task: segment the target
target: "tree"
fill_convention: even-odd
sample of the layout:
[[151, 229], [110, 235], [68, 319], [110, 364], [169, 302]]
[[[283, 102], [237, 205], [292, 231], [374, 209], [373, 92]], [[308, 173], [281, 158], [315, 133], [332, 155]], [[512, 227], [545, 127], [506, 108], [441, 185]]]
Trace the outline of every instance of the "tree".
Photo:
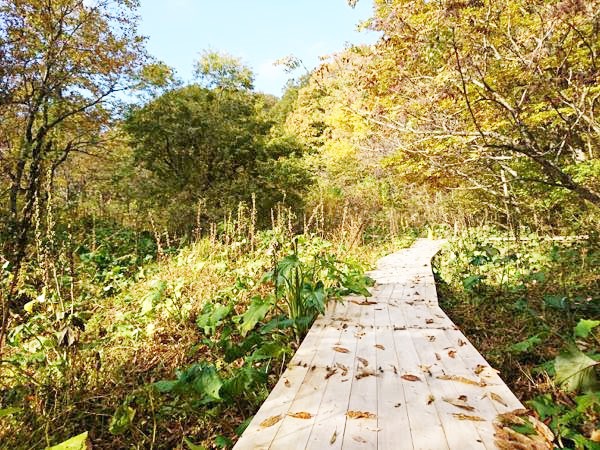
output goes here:
[[79, 0], [34, 0], [30, 1], [4, 0], [0, 4], [0, 53], [3, 63], [0, 114], [0, 153], [3, 183], [7, 188], [1, 196], [7, 201], [8, 223], [3, 224], [8, 243], [5, 247], [5, 254], [15, 265], [24, 257], [35, 204], [43, 198], [43, 178], [50, 176], [74, 152], [87, 152], [100, 145], [113, 113], [115, 94], [131, 87], [144, 58], [143, 40], [136, 32], [134, 10], [136, 2], [129, 0], [105, 0], [94, 2]]
[[397, 0], [392, 2], [380, 0], [376, 2], [376, 15], [372, 26], [385, 34], [373, 52], [372, 63], [359, 73], [362, 87], [371, 93], [372, 101], [359, 112], [410, 158], [427, 160], [433, 165], [481, 188], [509, 199], [511, 190], [523, 185], [565, 189], [593, 204], [600, 205], [599, 149], [600, 127], [598, 120], [600, 91], [598, 58], [600, 50], [599, 1], [568, 0], [548, 2], [516, 0], [505, 2], [470, 1], [438, 2]]
[[205, 220], [217, 223], [237, 208], [239, 203], [249, 201], [252, 193], [256, 194], [257, 207], [264, 219], [275, 204], [285, 199], [288, 204], [299, 205], [301, 193], [309, 183], [308, 175], [295, 160], [294, 154], [299, 155], [302, 149], [292, 138], [270, 134], [274, 123], [270, 119], [269, 107], [272, 102], [269, 97], [251, 92], [235, 90], [207, 89], [197, 85], [191, 85], [168, 92], [129, 114], [124, 126], [130, 137], [136, 165], [147, 170], [140, 178], [140, 200], [150, 207], [159, 206], [163, 213], [171, 211], [170, 229], [185, 233], [195, 226], [197, 203], [206, 203], [203, 214]]
[[[134, 0], [0, 0], [0, 102], [0, 178], [3, 219], [1, 225], [4, 257], [11, 263], [13, 275], [9, 296], [13, 293], [18, 281], [19, 269], [26, 254], [34, 215], [48, 196], [55, 170], [75, 152], [90, 152], [102, 146], [118, 105], [116, 94], [132, 87], [145, 59], [144, 39], [137, 34], [135, 10], [138, 2]], [[3, 332], [6, 326], [7, 308], [3, 305]]]
[[235, 90], [253, 90], [254, 75], [250, 69], [242, 63], [241, 59], [225, 53], [221, 53], [213, 51], [205, 51], [196, 65], [195, 72], [196, 77], [200, 80], [201, 85], [210, 89], [217, 88]]

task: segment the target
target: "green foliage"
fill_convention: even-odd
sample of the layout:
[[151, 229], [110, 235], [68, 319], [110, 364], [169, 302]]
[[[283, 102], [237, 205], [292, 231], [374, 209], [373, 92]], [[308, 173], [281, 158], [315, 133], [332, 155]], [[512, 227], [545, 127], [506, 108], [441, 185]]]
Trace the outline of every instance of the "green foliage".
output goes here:
[[124, 124], [134, 152], [134, 165], [146, 169], [137, 178], [135, 198], [148, 207], [168, 211], [171, 219], [167, 223], [170, 229], [189, 232], [200, 218], [202, 226], [209, 222], [217, 223], [238, 207], [239, 202], [249, 203], [253, 193], [259, 217], [268, 217], [268, 212], [285, 199], [287, 204], [297, 207], [301, 205], [300, 195], [310, 183], [310, 176], [294, 156], [302, 151], [293, 138], [270, 135], [274, 123], [268, 118], [268, 100], [264, 95], [229, 89], [221, 91], [205, 89], [194, 84], [167, 92], [144, 106], [131, 111]]
[[86, 450], [90, 448], [88, 440], [88, 433], [87, 431], [61, 443], [51, 447], [47, 447], [46, 450]]

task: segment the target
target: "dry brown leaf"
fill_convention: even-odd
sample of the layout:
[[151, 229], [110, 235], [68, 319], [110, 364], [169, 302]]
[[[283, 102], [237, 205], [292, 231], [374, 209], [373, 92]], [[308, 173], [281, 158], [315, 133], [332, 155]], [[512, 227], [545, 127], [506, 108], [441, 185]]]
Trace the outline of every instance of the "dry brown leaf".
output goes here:
[[469, 411], [473, 411], [476, 409], [475, 408], [459, 398], [457, 399], [452, 398], [448, 397], [444, 397], [443, 400], [444, 401], [456, 407]]
[[478, 364], [474, 370], [474, 372], [476, 375], [480, 375], [486, 367], [486, 366], [479, 364]]
[[395, 365], [390, 364], [391, 368], [392, 367], [394, 374], [396, 374], [397, 376], [398, 372], [398, 371]]
[[329, 443], [332, 445], [336, 442], [337, 438], [337, 430], [335, 430], [330, 439]]
[[343, 364], [342, 364], [338, 362], [336, 365], [338, 368], [342, 370], [341, 376], [346, 376], [348, 372], [348, 367]]
[[325, 378], [326, 380], [330, 378], [332, 376], [337, 372], [337, 369], [335, 368], [328, 367], [326, 368], [327, 372], [325, 376]]
[[333, 350], [340, 353], [350, 353], [350, 350], [346, 349], [348, 348], [340, 347], [336, 347], [338, 346], [334, 347], [333, 346]]
[[432, 373], [430, 369], [432, 367], [429, 365], [419, 365], [419, 367], [423, 373], [425, 373], [430, 376], [432, 376]]
[[459, 420], [481, 421], [485, 421], [486, 420], [478, 416], [468, 415], [460, 413], [453, 413], [452, 415]]
[[309, 419], [313, 417], [314, 416], [310, 413], [306, 412], [298, 412], [294, 413], [288, 413], [287, 415], [294, 418], [301, 419]]
[[467, 401], [468, 399], [469, 398], [465, 395], [461, 395], [457, 398], [462, 401]]
[[363, 438], [361, 436], [355, 435], [357, 436], [353, 436], [353, 440], [355, 440], [357, 442], [362, 443], [366, 443], [367, 441]]
[[363, 378], [371, 376], [375, 376], [376, 377], [377, 375], [373, 370], [363, 369], [354, 377], [358, 380], [362, 379]]
[[260, 426], [264, 428], [273, 426], [274, 425], [280, 421], [283, 417], [282, 415], [275, 415], [277, 416], [272, 416], [266, 419], [262, 422], [261, 421]]
[[367, 367], [369, 363], [368, 360], [365, 359], [361, 357], [357, 357], [357, 359], [363, 366]]
[[490, 393], [490, 398], [495, 401], [501, 404], [506, 407], [508, 406], [506, 402], [504, 401], [500, 395], [493, 392]]
[[377, 304], [379, 302], [369, 301], [368, 300], [360, 301], [352, 300], [351, 302], [356, 304], [359, 305], [365, 306]]
[[443, 375], [437, 377], [438, 379], [443, 380], [455, 381], [463, 383], [477, 386], [482, 387], [486, 386], [486, 383], [482, 381], [475, 381], [461, 376], [451, 375]]
[[431, 336], [427, 336], [429, 341], [432, 342], [434, 342], [436, 340], [436, 336], [430, 335]]
[[291, 388], [291, 384], [289, 380], [289, 379], [286, 378], [284, 382], [284, 385], [289, 388], [290, 386]]
[[376, 414], [370, 412], [364, 411], [353, 410], [349, 410], [348, 412], [347, 410], [346, 416], [352, 419], [360, 419], [364, 418], [369, 419], [374, 419], [376, 418]]
[[428, 397], [427, 404], [428, 405], [432, 404], [435, 400], [435, 397], [434, 396], [430, 394]]
[[437, 353], [435, 353], [436, 360], [440, 361], [441, 360], [441, 356]]
[[411, 374], [406, 374], [401, 376], [402, 379], [413, 382], [416, 381], [421, 381], [421, 380], [418, 376]]
[[448, 351], [448, 356], [452, 358], [455, 358], [456, 354], [456, 351], [455, 350], [452, 350]]
[[467, 345], [467, 342], [462, 340], [463, 339], [459, 339], [458, 341], [458, 345], [460, 346], [464, 346]]
[[385, 350], [385, 347], [383, 345], [379, 344], [375, 344], [374, 346], [378, 349], [383, 350]]
[[434, 323], [434, 319], [427, 319], [425, 320], [426, 324], [432, 324]]

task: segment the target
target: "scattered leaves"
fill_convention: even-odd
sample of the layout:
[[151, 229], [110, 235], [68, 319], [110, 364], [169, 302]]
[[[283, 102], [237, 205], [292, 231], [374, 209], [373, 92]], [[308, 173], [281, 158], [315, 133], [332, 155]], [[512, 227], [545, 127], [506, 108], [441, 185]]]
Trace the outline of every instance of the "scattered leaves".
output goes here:
[[411, 374], [405, 374], [400, 377], [403, 378], [405, 380], [413, 382], [416, 381], [421, 381], [421, 380], [418, 376]]
[[280, 421], [283, 417], [282, 415], [275, 415], [277, 416], [272, 416], [266, 419], [262, 422], [261, 421], [260, 426], [264, 428], [273, 426], [274, 425]]
[[294, 418], [301, 419], [309, 419], [313, 417], [314, 416], [310, 413], [306, 412], [298, 412], [294, 413], [288, 413], [287, 415]]
[[370, 419], [374, 419], [376, 418], [376, 414], [370, 412], [364, 411], [353, 410], [349, 410], [346, 414], [347, 417], [353, 419], [363, 419], [361, 418]]
[[350, 349], [349, 351], [347, 348], [335, 346], [334, 348], [333, 346], [333, 350], [340, 353], [350, 353]]
[[486, 383], [480, 380], [481, 381], [475, 381], [461, 376], [451, 375], [444, 375], [436, 377], [441, 380], [455, 381], [460, 382], [466, 384], [473, 385], [481, 387], [485, 387]]
[[456, 399], [448, 397], [443, 397], [442, 400], [456, 407], [469, 411], [474, 411], [475, 409], [473, 406], [469, 405], [466, 401], [459, 398]]
[[452, 415], [459, 420], [479, 421], [484, 421], [486, 420], [478, 416], [470, 415], [459, 413], [453, 413]]

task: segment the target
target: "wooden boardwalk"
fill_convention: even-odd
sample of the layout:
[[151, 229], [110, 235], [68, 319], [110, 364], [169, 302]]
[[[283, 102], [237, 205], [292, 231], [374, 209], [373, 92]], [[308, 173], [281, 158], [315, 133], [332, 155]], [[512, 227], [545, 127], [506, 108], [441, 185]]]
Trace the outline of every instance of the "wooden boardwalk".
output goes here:
[[234, 450], [257, 449], [289, 450], [294, 449], [495, 449], [493, 421], [498, 414], [524, 407], [484, 359], [439, 307], [430, 261], [441, 246], [441, 241], [420, 239], [412, 247], [381, 259], [376, 270], [370, 274], [377, 282], [371, 298], [349, 297], [343, 302], [332, 302], [324, 316], [318, 318], [277, 384], [236, 445]]

